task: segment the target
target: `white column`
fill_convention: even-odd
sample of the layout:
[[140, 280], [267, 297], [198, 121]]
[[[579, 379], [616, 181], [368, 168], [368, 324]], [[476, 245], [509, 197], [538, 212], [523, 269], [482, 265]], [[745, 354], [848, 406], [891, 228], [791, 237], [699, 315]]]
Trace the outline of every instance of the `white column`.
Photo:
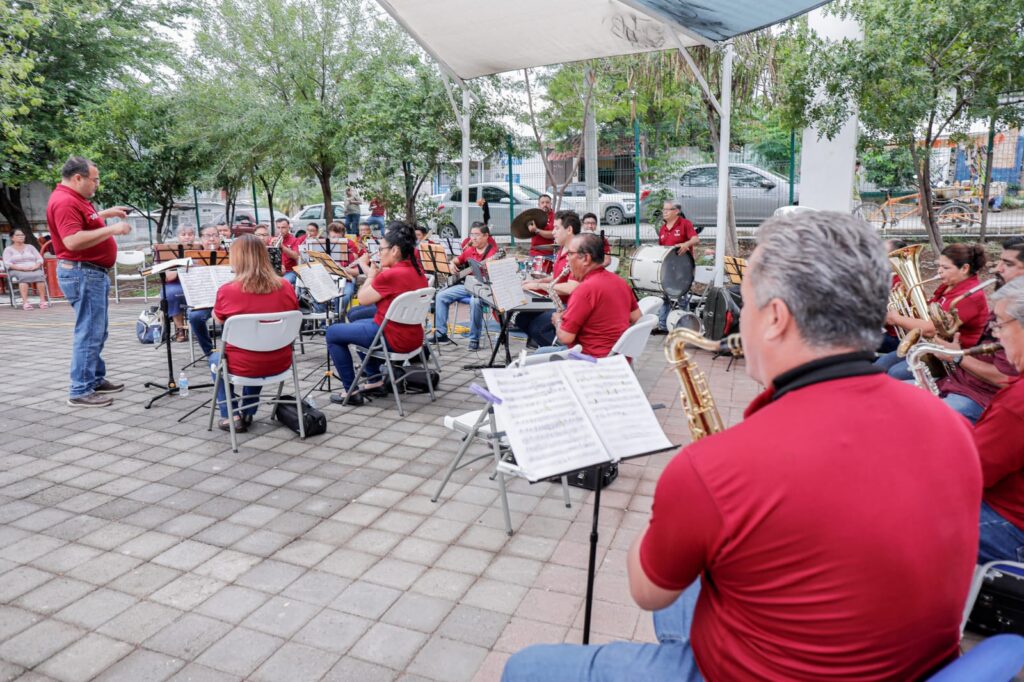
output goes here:
[[722, 287], [724, 280], [724, 262], [727, 225], [727, 214], [729, 183], [729, 151], [730, 143], [732, 67], [734, 51], [732, 41], [725, 43], [721, 79], [719, 151], [718, 168], [718, 190], [716, 214], [717, 219], [715, 241], [715, 286]]
[[461, 236], [465, 238], [469, 236], [470, 227], [469, 214], [470, 136], [470, 123], [471, 99], [468, 87], [463, 83], [462, 92], [462, 119], [461, 123], [462, 141], [461, 178], [462, 197], [461, 214]]
[[[600, 227], [602, 218], [599, 206], [597, 137], [596, 126], [596, 98], [592, 98], [584, 123], [584, 155], [586, 178], [586, 211], [598, 215], [598, 223]], [[586, 67], [584, 73], [583, 93], [588, 91], [590, 80], [594, 77], [590, 67]]]

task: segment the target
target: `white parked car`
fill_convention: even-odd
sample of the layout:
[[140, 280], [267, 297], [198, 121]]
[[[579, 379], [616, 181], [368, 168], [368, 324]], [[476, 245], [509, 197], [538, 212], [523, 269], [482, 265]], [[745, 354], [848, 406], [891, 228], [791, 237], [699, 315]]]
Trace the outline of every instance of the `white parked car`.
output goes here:
[[[481, 195], [488, 203], [492, 235], [510, 235], [509, 205], [512, 204], [515, 216], [527, 209], [537, 207], [537, 202], [542, 193], [528, 185], [512, 184], [513, 196], [509, 196], [509, 187], [508, 183], [486, 182], [469, 185], [469, 222], [483, 221], [483, 209], [475, 203]], [[454, 188], [442, 196], [438, 206], [439, 211], [451, 211], [448, 221], [439, 223], [435, 228], [440, 237], [458, 237], [461, 233], [462, 192], [460, 188]]]
[[[602, 224], [615, 226], [635, 219], [636, 211], [635, 194], [622, 191], [610, 185], [603, 183], [599, 183], [599, 214]], [[586, 183], [582, 182], [569, 183], [566, 188], [559, 205], [560, 209], [571, 209], [582, 215], [586, 210]], [[552, 190], [550, 194], [555, 195]]]
[[[303, 229], [311, 223], [316, 224], [322, 231], [325, 227], [324, 214], [324, 203], [320, 203], [305, 206], [290, 218], [294, 231]], [[332, 204], [333, 219], [329, 222], [344, 222], [344, 199], [336, 199]], [[370, 217], [370, 208], [368, 202], [362, 202], [360, 208], [360, 222]]]

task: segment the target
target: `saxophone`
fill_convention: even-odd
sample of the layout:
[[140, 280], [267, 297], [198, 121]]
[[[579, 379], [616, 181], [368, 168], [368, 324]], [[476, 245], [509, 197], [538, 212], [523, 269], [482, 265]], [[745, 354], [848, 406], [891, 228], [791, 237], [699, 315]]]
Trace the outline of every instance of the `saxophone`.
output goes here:
[[936, 396], [940, 394], [937, 383], [932, 371], [929, 367], [928, 356], [937, 354], [946, 355], [954, 358], [980, 355], [993, 354], [1002, 349], [1002, 345], [998, 343], [989, 343], [962, 350], [952, 350], [934, 343], [921, 342], [914, 345], [907, 355], [908, 368], [912, 375], [917, 386], [926, 389]]
[[546, 294], [552, 301], [554, 303], [556, 312], [561, 313], [565, 310], [565, 305], [558, 294], [554, 290], [555, 285], [557, 284], [570, 273], [570, 266], [566, 265], [563, 269], [552, 281], [547, 288]]
[[664, 350], [667, 361], [676, 370], [681, 386], [680, 396], [683, 408], [687, 415], [689, 429], [693, 441], [723, 430], [724, 426], [710, 391], [705, 374], [686, 351], [686, 346], [691, 345], [706, 350], [732, 354], [735, 357], [743, 357], [740, 334], [732, 334], [718, 341], [709, 340], [691, 329], [677, 328], [670, 333], [665, 341]]

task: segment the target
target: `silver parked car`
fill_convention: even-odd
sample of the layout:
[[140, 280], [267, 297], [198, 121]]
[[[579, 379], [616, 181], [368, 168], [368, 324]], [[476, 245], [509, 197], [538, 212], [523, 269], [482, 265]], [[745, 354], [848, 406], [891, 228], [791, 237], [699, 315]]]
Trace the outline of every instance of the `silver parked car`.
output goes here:
[[[527, 209], [535, 208], [542, 193], [526, 185], [512, 184], [513, 195], [509, 197], [509, 184], [496, 182], [470, 184], [468, 191], [470, 224], [477, 221], [483, 221], [483, 209], [475, 203], [481, 195], [487, 201], [490, 214], [491, 233], [497, 235], [510, 235], [509, 205], [512, 204], [515, 216]], [[461, 233], [462, 192], [460, 188], [454, 188], [441, 197], [438, 207], [440, 211], [450, 211], [448, 220], [437, 225], [436, 230], [441, 237], [458, 237]]]
[[[773, 215], [776, 209], [789, 204], [789, 184], [786, 179], [770, 171], [748, 164], [730, 164], [730, 182], [737, 225], [758, 225]], [[687, 218], [697, 226], [714, 226], [717, 221], [716, 215], [718, 186], [718, 168], [716, 164], [703, 164], [686, 167], [681, 173], [677, 183], [672, 183], [667, 187], [679, 201]], [[794, 201], [799, 201], [798, 185], [794, 190]], [[660, 205], [656, 210], [660, 220]]]
[[[325, 227], [324, 215], [324, 203], [320, 203], [305, 206], [290, 218], [294, 231], [305, 228], [310, 223], [316, 224], [322, 231]], [[345, 218], [344, 209], [344, 199], [336, 199], [332, 203], [333, 220], [328, 222], [344, 222]], [[363, 202], [360, 207], [360, 222], [364, 221], [371, 215], [368, 202]]]
[[[635, 219], [635, 194], [622, 191], [610, 185], [603, 183], [599, 183], [599, 212], [602, 224], [613, 226]], [[582, 215], [586, 210], [586, 182], [577, 182], [567, 185], [560, 204], [560, 209], [571, 209]]]

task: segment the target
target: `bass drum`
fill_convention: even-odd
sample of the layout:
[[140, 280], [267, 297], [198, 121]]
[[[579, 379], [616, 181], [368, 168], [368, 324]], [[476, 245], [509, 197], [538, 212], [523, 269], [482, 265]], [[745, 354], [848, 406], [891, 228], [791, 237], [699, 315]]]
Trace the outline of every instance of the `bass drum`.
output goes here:
[[672, 299], [678, 299], [688, 292], [694, 280], [694, 261], [689, 254], [680, 255], [673, 247], [654, 245], [641, 246], [634, 254], [630, 266], [630, 280], [634, 288], [641, 291], [663, 294]]

